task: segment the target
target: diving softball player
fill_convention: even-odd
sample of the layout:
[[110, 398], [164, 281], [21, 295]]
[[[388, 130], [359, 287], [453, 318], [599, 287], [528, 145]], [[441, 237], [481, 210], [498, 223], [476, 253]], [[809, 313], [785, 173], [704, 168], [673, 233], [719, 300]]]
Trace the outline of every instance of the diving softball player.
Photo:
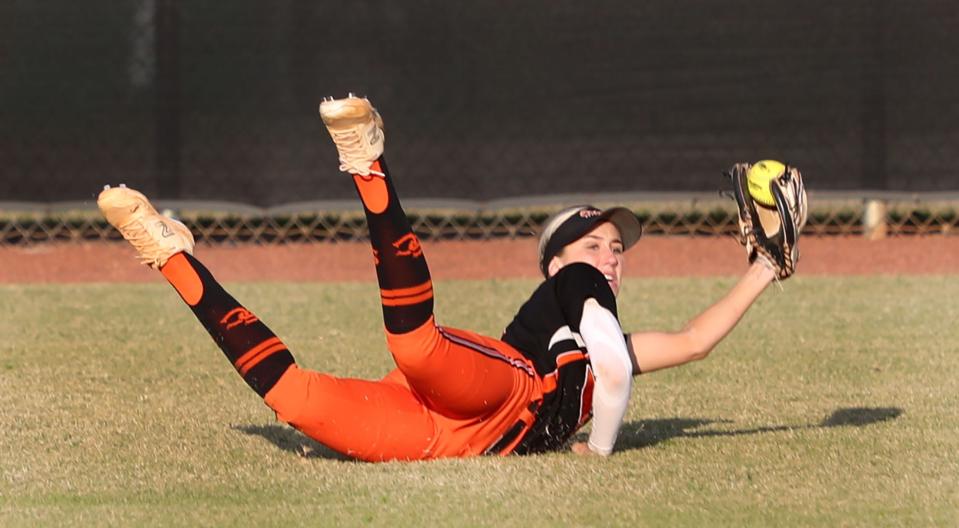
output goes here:
[[545, 278], [498, 339], [439, 325], [433, 315], [433, 287], [423, 251], [400, 205], [383, 154], [384, 139], [382, 121], [367, 99], [349, 98], [323, 101], [319, 111], [339, 152], [340, 170], [351, 174], [367, 217], [388, 345], [397, 368], [379, 380], [349, 379], [299, 367], [283, 342], [262, 322], [228, 294], [193, 254], [193, 236], [183, 224], [158, 214], [144, 195], [125, 187], [106, 188], [97, 200], [103, 214], [137, 250], [143, 262], [160, 271], [195, 314], [239, 374], [281, 420], [340, 453], [366, 461], [415, 460], [488, 454], [535, 453], [562, 448], [589, 419], [594, 420], [588, 443], [572, 446], [577, 453], [611, 454], [625, 414], [633, 375], [703, 358], [732, 327], [774, 277], [769, 267], [757, 261], [729, 294], [678, 332], [624, 334], [618, 321], [616, 299], [622, 279], [623, 253], [639, 240], [642, 228], [634, 215], [623, 207], [603, 211], [587, 205], [568, 208], [549, 219], [539, 240], [540, 266]]

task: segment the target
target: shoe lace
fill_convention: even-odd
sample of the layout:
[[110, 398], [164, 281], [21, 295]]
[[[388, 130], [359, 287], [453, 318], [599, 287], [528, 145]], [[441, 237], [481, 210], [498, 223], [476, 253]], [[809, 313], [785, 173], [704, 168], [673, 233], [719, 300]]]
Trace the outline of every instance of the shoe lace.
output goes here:
[[[339, 159], [340, 163], [339, 170], [345, 172], [366, 176], [372, 173], [385, 178], [385, 173], [369, 169], [374, 160], [368, 160], [368, 150], [365, 146], [363, 138], [360, 131], [354, 128], [343, 130], [330, 130], [331, 135], [336, 145], [340, 155]], [[356, 163], [356, 161], [361, 161], [365, 163], [365, 166]]]
[[155, 263], [160, 253], [160, 249], [153, 238], [146, 229], [144, 223], [145, 219], [135, 219], [120, 227], [118, 229], [137, 251], [137, 258], [144, 264]]

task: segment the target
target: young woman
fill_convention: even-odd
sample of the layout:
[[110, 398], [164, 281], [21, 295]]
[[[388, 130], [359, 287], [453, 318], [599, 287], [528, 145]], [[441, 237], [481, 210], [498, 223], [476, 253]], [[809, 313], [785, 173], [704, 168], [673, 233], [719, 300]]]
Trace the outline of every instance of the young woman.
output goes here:
[[229, 295], [193, 255], [193, 236], [183, 224], [158, 214], [144, 195], [125, 187], [105, 188], [97, 202], [104, 215], [138, 251], [143, 262], [160, 271], [191, 309], [240, 375], [284, 421], [339, 453], [367, 461], [412, 460], [492, 454], [533, 453], [564, 448], [572, 435], [590, 419], [594, 420], [588, 442], [571, 445], [574, 453], [610, 455], [630, 399], [632, 376], [703, 358], [728, 333], [774, 277], [771, 267], [758, 258], [732, 291], [677, 332], [647, 332], [624, 335], [617, 317], [616, 296], [621, 286], [624, 254], [640, 238], [641, 228], [635, 216], [625, 208], [602, 210], [586, 205], [567, 208], [548, 220], [540, 237], [540, 266], [545, 278], [498, 339], [438, 325], [434, 318], [432, 282], [422, 249], [398, 200], [383, 154], [384, 138], [382, 121], [367, 99], [352, 97], [322, 102], [320, 112], [338, 150], [342, 171], [351, 174], [366, 214], [380, 291], [388, 347], [398, 367], [380, 380], [349, 379], [299, 367], [282, 341], [253, 314]]

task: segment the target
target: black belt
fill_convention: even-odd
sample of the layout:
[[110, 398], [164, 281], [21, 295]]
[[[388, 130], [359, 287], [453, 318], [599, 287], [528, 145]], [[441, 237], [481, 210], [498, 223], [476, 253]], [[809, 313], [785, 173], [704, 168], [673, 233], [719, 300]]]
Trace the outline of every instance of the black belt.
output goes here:
[[524, 413], [518, 421], [506, 431], [503, 436], [485, 451], [483, 455], [506, 455], [514, 449], [522, 439], [523, 435], [528, 432], [535, 420], [541, 402], [535, 401], [530, 403], [527, 409], [528, 413]]

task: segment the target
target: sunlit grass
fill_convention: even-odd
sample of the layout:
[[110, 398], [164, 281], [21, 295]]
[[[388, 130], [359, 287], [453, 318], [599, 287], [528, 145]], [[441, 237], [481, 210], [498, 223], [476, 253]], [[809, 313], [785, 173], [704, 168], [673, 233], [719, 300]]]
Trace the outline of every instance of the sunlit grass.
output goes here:
[[[0, 503], [0, 526], [174, 525], [448, 525], [452, 526], [673, 525], [955, 526], [959, 512], [959, 281], [955, 277], [798, 278], [768, 291], [726, 341], [704, 362], [638, 378], [617, 453], [608, 459], [583, 459], [570, 454], [370, 465], [345, 460], [281, 424], [238, 377], [187, 308], [166, 284], [130, 285], [4, 286], [0, 291]], [[390, 369], [374, 283], [356, 284], [235, 284], [228, 289], [288, 343], [302, 366], [350, 376], [378, 377]], [[733, 284], [731, 279], [658, 279], [629, 281], [619, 303], [626, 329], [675, 329]], [[438, 282], [436, 308], [442, 323], [497, 336], [535, 284], [527, 280]]]

